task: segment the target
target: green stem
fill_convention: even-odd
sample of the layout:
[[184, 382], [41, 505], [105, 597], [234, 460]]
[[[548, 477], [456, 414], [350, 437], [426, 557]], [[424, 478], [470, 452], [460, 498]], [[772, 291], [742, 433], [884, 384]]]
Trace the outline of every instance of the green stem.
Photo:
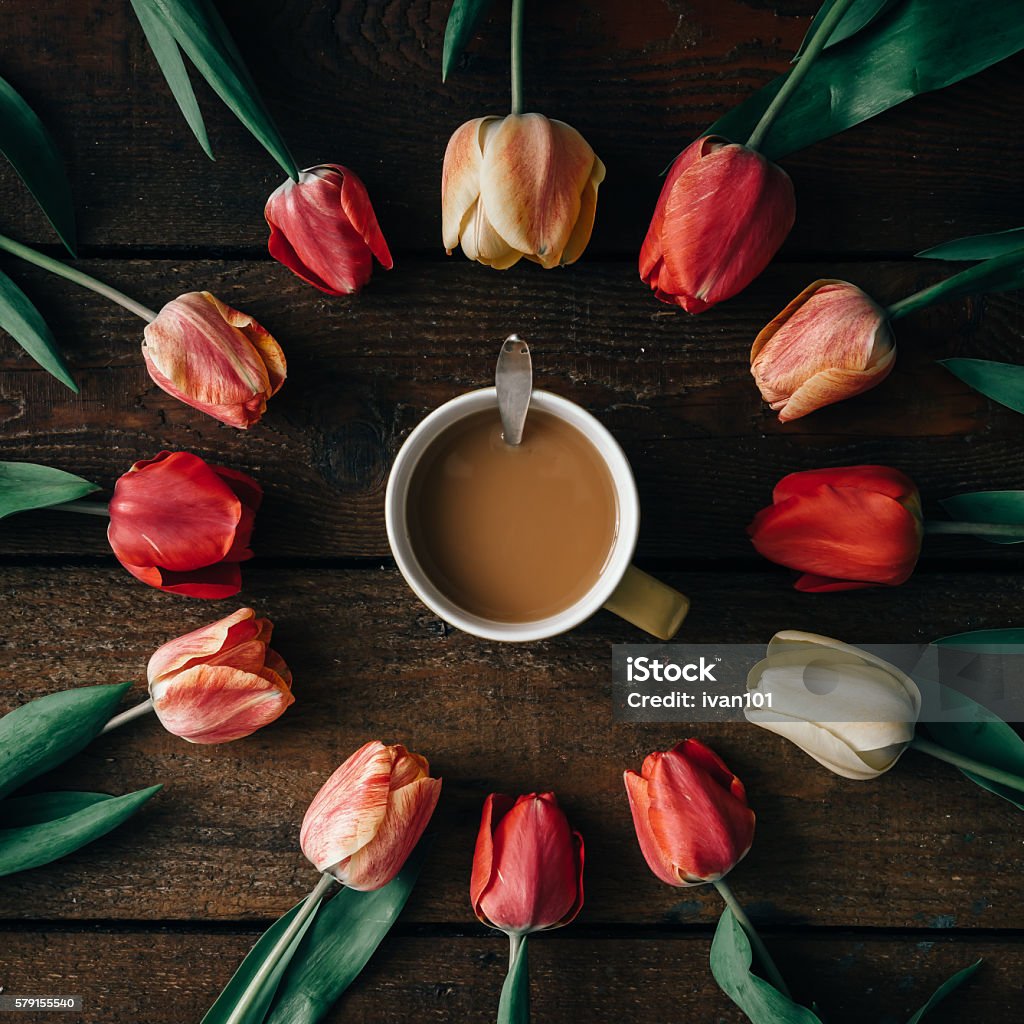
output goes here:
[[909, 745], [914, 749], [959, 768], [1024, 793], [1024, 778], [1007, 771], [985, 764], [974, 759], [950, 750], [916, 735]]
[[513, 0], [511, 18], [511, 52], [510, 56], [511, 76], [511, 114], [516, 115], [523, 114], [522, 49], [522, 41], [525, 0]]
[[131, 721], [153, 711], [153, 700], [150, 698], [145, 701], [111, 718], [106, 724], [101, 731], [100, 735], [110, 732]]
[[287, 928], [281, 935], [251, 979], [245, 991], [233, 1008], [223, 1024], [243, 1024], [264, 986], [276, 968], [281, 958], [319, 905], [335, 879], [328, 873], [324, 871], [313, 891], [308, 896]]
[[108, 505], [96, 502], [77, 500], [76, 501], [60, 503], [52, 505], [46, 507], [52, 510], [63, 511], [109, 517], [110, 514]]
[[733, 914], [747, 936], [762, 968], [775, 988], [788, 998], [792, 998], [787, 985], [760, 937], [724, 879], [713, 881], [715, 887]]
[[119, 291], [57, 260], [40, 253], [5, 236], [0, 235], [0, 249], [86, 288], [109, 299], [150, 323], [156, 317], [156, 313]]
[[746, 143], [747, 147], [756, 150], [760, 149], [774, 122], [813, 64], [824, 48], [833, 32], [854, 0], [838, 0], [822, 21], [803, 54], [788, 75], [778, 92], [765, 110]]
[[962, 521], [948, 521], [928, 520], [923, 523], [925, 533], [932, 534], [970, 535], [994, 540], [1001, 539], [1011, 540], [1016, 539], [1024, 540], [1024, 524], [1012, 524], [978, 523]]
[[513, 968], [521, 946], [525, 938], [524, 934], [516, 933], [509, 933], [509, 972]]

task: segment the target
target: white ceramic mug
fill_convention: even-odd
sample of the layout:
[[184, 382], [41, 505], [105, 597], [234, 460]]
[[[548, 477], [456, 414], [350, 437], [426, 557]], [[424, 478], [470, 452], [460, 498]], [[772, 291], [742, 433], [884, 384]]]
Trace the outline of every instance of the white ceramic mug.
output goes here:
[[477, 412], [498, 408], [495, 387], [464, 393], [431, 412], [410, 434], [397, 455], [388, 480], [385, 501], [386, 526], [391, 550], [404, 578], [423, 603], [444, 620], [459, 629], [487, 639], [514, 642], [539, 640], [575, 628], [603, 606], [664, 641], [675, 635], [689, 608], [688, 598], [631, 565], [639, 529], [639, 504], [635, 481], [626, 456], [612, 435], [596, 418], [576, 404], [549, 392], [533, 390], [530, 407], [558, 417], [585, 435], [601, 456], [613, 482], [617, 507], [617, 530], [605, 567], [592, 588], [583, 597], [559, 613], [531, 622], [504, 622], [479, 616], [455, 604], [439, 590], [417, 560], [410, 538], [407, 503], [409, 487], [417, 464], [441, 433], [458, 421]]

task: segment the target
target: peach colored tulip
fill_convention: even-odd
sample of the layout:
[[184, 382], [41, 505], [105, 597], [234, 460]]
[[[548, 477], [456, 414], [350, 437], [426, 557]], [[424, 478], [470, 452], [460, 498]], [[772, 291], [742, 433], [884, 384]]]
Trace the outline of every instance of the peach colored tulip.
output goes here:
[[227, 742], [247, 736], [275, 720], [295, 701], [291, 693], [292, 675], [283, 659], [269, 647], [273, 623], [244, 607], [232, 615], [162, 645], [150, 658], [147, 673], [154, 710], [166, 730], [191, 742], [205, 744]]
[[582, 136], [571, 126], [535, 113], [517, 115], [480, 117], [463, 124], [452, 136], [445, 154], [442, 181], [443, 242], [449, 254], [460, 244], [467, 257], [497, 269], [508, 269], [524, 256], [546, 268], [572, 263], [580, 257], [590, 239], [596, 210], [597, 190], [605, 175], [605, 167]]
[[143, 355], [152, 380], [168, 394], [226, 424], [245, 429], [257, 423], [266, 410], [267, 400], [279, 390], [286, 377], [286, 361], [282, 350], [274, 338], [251, 317], [228, 306], [206, 291], [186, 293], [167, 303], [144, 330]]
[[862, 393], [884, 381], [893, 368], [896, 353], [891, 329], [884, 309], [858, 287], [841, 280], [825, 279], [814, 282], [785, 307], [756, 337], [751, 352], [751, 371], [762, 395], [783, 422], [794, 420], [822, 407]]
[[313, 799], [304, 817], [299, 838], [302, 851], [319, 871], [327, 872], [344, 885], [362, 892], [382, 888], [397, 875], [427, 826], [441, 792], [441, 779], [430, 778], [428, 760], [399, 744], [390, 746], [372, 740], [351, 755], [332, 775]]

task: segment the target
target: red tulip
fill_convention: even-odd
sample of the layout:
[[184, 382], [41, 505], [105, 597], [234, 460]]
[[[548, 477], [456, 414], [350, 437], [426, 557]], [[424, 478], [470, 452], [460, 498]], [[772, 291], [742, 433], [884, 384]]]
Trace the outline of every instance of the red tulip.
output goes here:
[[117, 481], [109, 508], [108, 540], [118, 561], [135, 577], [161, 590], [203, 598], [221, 598], [235, 595], [242, 585], [239, 563], [252, 557], [249, 545], [255, 514], [263, 498], [259, 483], [243, 473], [210, 465], [191, 453], [166, 451], [151, 459], [138, 462]]
[[279, 390], [286, 378], [286, 361], [282, 350], [274, 338], [251, 317], [228, 306], [206, 291], [185, 293], [165, 305], [145, 329], [142, 351], [150, 376], [157, 385], [172, 396], [230, 426], [246, 429], [259, 421], [267, 406], [267, 400]]
[[273, 626], [267, 618], [257, 618], [252, 608], [243, 608], [232, 615], [162, 645], [150, 658], [147, 674], [154, 711], [168, 731], [191, 742], [205, 744], [226, 742], [245, 737], [278, 718], [294, 701], [291, 691], [292, 675], [283, 659], [269, 647]]
[[644, 761], [640, 774], [627, 770], [624, 779], [639, 845], [650, 868], [657, 877], [673, 886], [686, 886], [719, 881], [750, 851], [756, 817], [747, 805], [744, 786], [715, 753], [698, 741], [690, 738], [667, 751], [651, 753]]
[[827, 405], [861, 393], [884, 381], [894, 366], [896, 351], [885, 310], [857, 286], [839, 280], [825, 279], [812, 283], [758, 334], [751, 351], [751, 370], [762, 396], [785, 423]]
[[378, 741], [371, 741], [352, 754], [332, 775], [317, 794], [304, 815], [299, 841], [304, 854], [320, 872], [327, 872], [347, 887], [366, 892], [383, 887], [397, 875], [427, 826], [440, 794], [442, 780], [430, 778], [428, 760], [400, 745], [386, 746]]
[[783, 478], [773, 490], [773, 505], [759, 512], [747, 530], [755, 547], [762, 556], [803, 573], [795, 585], [798, 590], [816, 592], [857, 589], [878, 585], [897, 585], [907, 581], [919, 557], [923, 533], [920, 497], [915, 484], [902, 472], [883, 466], [865, 465], [793, 473]]
[[640, 256], [640, 275], [660, 300], [681, 306], [690, 313], [699, 313], [739, 293], [765, 269], [787, 236], [795, 221], [795, 198], [790, 178], [783, 170], [752, 149], [711, 135], [696, 140], [676, 159], [665, 180]]
[[302, 171], [298, 182], [289, 179], [271, 194], [265, 208], [265, 217], [271, 230], [268, 246], [270, 254], [304, 281], [331, 295], [343, 295], [358, 292], [371, 278], [373, 256], [386, 269], [392, 269], [393, 260], [379, 226], [365, 186], [354, 172], [338, 164], [323, 164]]
[[521, 795], [517, 800], [502, 794], [491, 794], [485, 802], [475, 850], [471, 883], [471, 899], [474, 911], [482, 922], [513, 935], [564, 926], [575, 918], [583, 905], [583, 874], [584, 850], [582, 836], [572, 830], [553, 793]]

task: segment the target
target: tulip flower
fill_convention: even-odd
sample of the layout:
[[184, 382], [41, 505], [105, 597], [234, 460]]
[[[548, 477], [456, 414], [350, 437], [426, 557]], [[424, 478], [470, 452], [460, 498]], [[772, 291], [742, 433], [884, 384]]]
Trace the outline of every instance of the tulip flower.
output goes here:
[[889, 770], [913, 740], [922, 700], [918, 686], [902, 670], [869, 653], [824, 636], [798, 631], [777, 632], [768, 645], [766, 658], [750, 670], [746, 689], [767, 696], [771, 706], [745, 709], [747, 720], [791, 741], [828, 769], [849, 779], [871, 779]]
[[442, 181], [443, 241], [449, 255], [460, 244], [467, 257], [497, 269], [508, 269], [524, 256], [546, 268], [574, 263], [581, 255], [590, 239], [596, 211], [597, 190], [605, 175], [604, 165], [579, 133], [569, 125], [534, 113], [476, 118], [462, 125], [452, 136], [445, 153]]
[[893, 369], [896, 353], [886, 311], [861, 289], [842, 280], [820, 279], [805, 289], [756, 336], [751, 353], [751, 371], [764, 400], [779, 414], [780, 423], [794, 420], [822, 407], [865, 392], [883, 381]]
[[680, 306], [690, 313], [699, 313], [739, 293], [764, 270], [791, 230], [795, 219], [795, 197], [790, 176], [755, 150], [711, 135], [692, 142], [674, 162], [665, 180], [640, 254], [640, 276], [661, 301]]
[[246, 429], [258, 422], [266, 410], [267, 402], [281, 387], [286, 375], [285, 356], [275, 339], [251, 317], [228, 306], [206, 291], [186, 293], [167, 303], [144, 330], [143, 355], [152, 380], [168, 394], [230, 426]]
[[271, 256], [309, 284], [332, 296], [356, 293], [370, 280], [374, 256], [385, 269], [393, 268], [392, 257], [380, 229], [365, 186], [354, 172], [338, 164], [322, 164], [302, 170], [297, 182], [289, 178], [272, 193], [265, 206], [265, 217], [271, 230], [268, 246]]
[[109, 508], [108, 540], [118, 561], [135, 577], [158, 589], [200, 598], [220, 598], [235, 595], [241, 588], [240, 562], [253, 557], [249, 545], [256, 511], [262, 501], [262, 489], [252, 478], [240, 472], [208, 465], [202, 458], [186, 452], [162, 452], [153, 459], [138, 462], [117, 481]]
[[407, 751], [403, 745], [386, 746], [378, 741], [368, 742], [353, 754], [329, 778], [309, 806], [301, 825], [300, 842], [303, 853], [319, 871], [328, 873], [338, 881], [354, 890], [369, 891], [383, 887], [398, 874], [423, 832], [435, 808], [441, 789], [441, 779], [430, 778], [428, 761], [424, 757]]
[[908, 580], [919, 556], [923, 535], [920, 496], [914, 483], [902, 473], [889, 467], [865, 465], [793, 473], [783, 478], [773, 490], [773, 505], [759, 512], [747, 529], [754, 546], [765, 558], [803, 573], [795, 584], [797, 590], [816, 592], [857, 589], [878, 585], [895, 586]]
[[748, 853], [753, 840], [755, 817], [747, 804], [744, 786], [713, 751], [695, 739], [689, 739], [665, 752], [654, 752], [645, 759], [640, 773], [625, 771], [624, 778], [637, 837], [646, 862], [657, 877], [672, 886], [692, 886], [720, 880]]

